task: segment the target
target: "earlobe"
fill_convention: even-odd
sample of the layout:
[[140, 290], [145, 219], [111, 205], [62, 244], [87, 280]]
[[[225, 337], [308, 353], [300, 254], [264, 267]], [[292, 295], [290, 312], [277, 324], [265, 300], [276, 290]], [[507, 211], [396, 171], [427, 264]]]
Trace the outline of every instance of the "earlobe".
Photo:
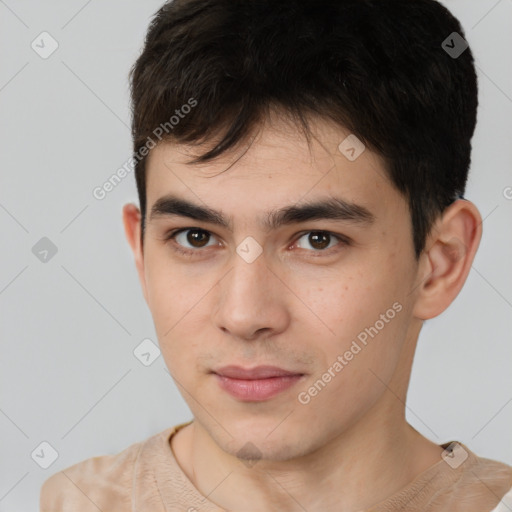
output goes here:
[[432, 318], [440, 314], [451, 304], [462, 288], [466, 280], [480, 242], [482, 231], [482, 220], [477, 208], [474, 204], [466, 200], [457, 200], [449, 206], [433, 227], [424, 252], [421, 257], [419, 281], [417, 296], [414, 308], [414, 316], [422, 320]]
[[122, 211], [125, 234], [133, 253], [136, 267], [139, 278], [142, 288], [144, 296], [147, 303], [147, 294], [144, 267], [144, 260], [143, 249], [141, 243], [141, 211], [133, 204], [129, 203], [124, 206]]

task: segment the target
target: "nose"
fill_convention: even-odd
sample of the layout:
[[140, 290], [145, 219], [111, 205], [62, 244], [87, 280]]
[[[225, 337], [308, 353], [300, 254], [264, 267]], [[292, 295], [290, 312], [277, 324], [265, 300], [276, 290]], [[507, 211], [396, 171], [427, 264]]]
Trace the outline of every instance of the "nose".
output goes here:
[[236, 338], [249, 341], [261, 338], [266, 338], [285, 331], [290, 321], [290, 292], [274, 270], [268, 266], [263, 253], [257, 259], [249, 263], [237, 254], [234, 254], [231, 269], [218, 284], [215, 305], [213, 312], [213, 320], [218, 328]]

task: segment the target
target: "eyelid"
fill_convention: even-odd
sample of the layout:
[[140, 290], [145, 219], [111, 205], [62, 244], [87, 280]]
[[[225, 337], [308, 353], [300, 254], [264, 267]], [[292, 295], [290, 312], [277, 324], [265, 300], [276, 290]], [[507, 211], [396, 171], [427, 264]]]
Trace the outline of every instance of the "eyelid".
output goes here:
[[348, 244], [352, 243], [352, 241], [348, 236], [336, 233], [328, 230], [322, 229], [310, 229], [301, 232], [295, 235], [295, 240], [297, 241], [298, 240], [303, 236], [310, 233], [321, 233], [330, 235], [332, 237], [336, 238], [340, 241], [346, 244]]
[[291, 246], [295, 246], [302, 237], [308, 234], [313, 233], [320, 233], [329, 235], [330, 237], [338, 240], [338, 243], [333, 246], [326, 249], [320, 250], [297, 248], [300, 250], [305, 251], [308, 255], [308, 257], [326, 257], [330, 256], [334, 253], [338, 252], [344, 247], [351, 245], [352, 241], [346, 236], [332, 232], [327, 230], [317, 229], [309, 229], [311, 230], [306, 230], [294, 236], [294, 240]]
[[[172, 230], [168, 232], [163, 236], [161, 240], [164, 241], [175, 240], [176, 236], [183, 232], [190, 231], [201, 231], [206, 233], [211, 236], [216, 237], [214, 233], [206, 229], [192, 226], [192, 227], [179, 228]], [[178, 244], [176, 244], [180, 247], [185, 251], [194, 252], [198, 252], [202, 249], [205, 249], [213, 246], [208, 246], [204, 248], [193, 249], [184, 248]]]

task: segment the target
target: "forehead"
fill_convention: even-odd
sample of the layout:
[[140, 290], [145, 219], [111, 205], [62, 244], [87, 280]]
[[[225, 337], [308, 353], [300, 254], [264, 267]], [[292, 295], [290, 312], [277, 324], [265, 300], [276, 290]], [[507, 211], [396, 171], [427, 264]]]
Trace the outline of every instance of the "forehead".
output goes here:
[[283, 205], [313, 200], [317, 197], [343, 197], [346, 201], [377, 208], [379, 203], [404, 200], [390, 182], [385, 169], [383, 160], [347, 131], [327, 121], [315, 119], [311, 120], [312, 137], [309, 144], [298, 128], [288, 121], [275, 119], [259, 127], [258, 131], [233, 150], [229, 150], [211, 161], [199, 164], [188, 163], [196, 156], [211, 148], [213, 143], [204, 147], [166, 142], [152, 149], [146, 165], [146, 182], [147, 212], [163, 196], [170, 193], [219, 209], [232, 208], [235, 214], [255, 212], [269, 207], [277, 208]]

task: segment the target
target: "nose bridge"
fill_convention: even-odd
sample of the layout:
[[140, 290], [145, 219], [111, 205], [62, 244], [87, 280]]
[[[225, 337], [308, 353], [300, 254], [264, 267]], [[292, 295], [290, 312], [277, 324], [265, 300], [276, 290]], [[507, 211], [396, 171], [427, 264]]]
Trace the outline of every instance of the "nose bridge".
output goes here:
[[[287, 315], [283, 304], [280, 304], [275, 286], [275, 277], [270, 269], [262, 252], [254, 258], [254, 248], [241, 246], [242, 249], [248, 249], [240, 255], [238, 249], [231, 262], [231, 269], [220, 283], [219, 293], [217, 303], [214, 309], [214, 321], [219, 328], [237, 337], [249, 339], [253, 337], [257, 331], [278, 330], [283, 329], [286, 322]], [[250, 258], [245, 257], [250, 254]]]
[[255, 249], [249, 245], [240, 244], [237, 248], [237, 254], [233, 256], [232, 265], [232, 269], [226, 277], [223, 293], [226, 299], [232, 298], [238, 301], [246, 299], [250, 301], [259, 301], [263, 295], [268, 295], [266, 288], [270, 283], [270, 271], [263, 253], [256, 255]]

